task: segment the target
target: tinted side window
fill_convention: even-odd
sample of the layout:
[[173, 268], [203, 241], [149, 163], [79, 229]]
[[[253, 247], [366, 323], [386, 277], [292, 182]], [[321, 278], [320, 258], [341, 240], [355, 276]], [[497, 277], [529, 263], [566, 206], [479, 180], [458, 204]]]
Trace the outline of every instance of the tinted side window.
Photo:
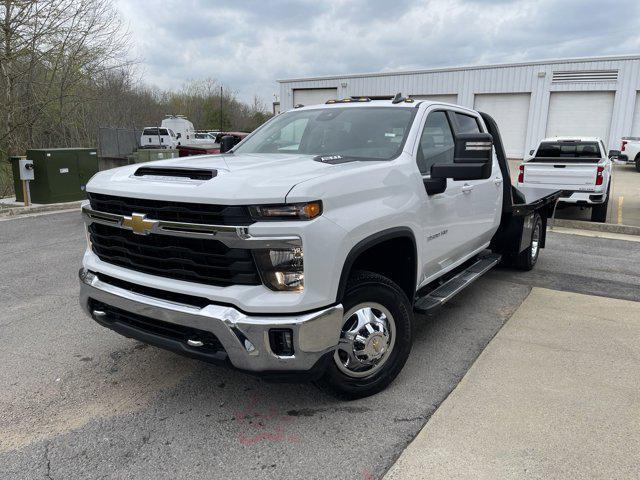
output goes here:
[[436, 163], [453, 163], [454, 153], [454, 138], [445, 112], [437, 111], [429, 114], [426, 121], [420, 140], [417, 156], [417, 162], [420, 172], [424, 175], [430, 174], [431, 166]]
[[481, 133], [477, 119], [475, 117], [455, 112], [455, 115], [458, 127], [457, 133], [462, 134]]

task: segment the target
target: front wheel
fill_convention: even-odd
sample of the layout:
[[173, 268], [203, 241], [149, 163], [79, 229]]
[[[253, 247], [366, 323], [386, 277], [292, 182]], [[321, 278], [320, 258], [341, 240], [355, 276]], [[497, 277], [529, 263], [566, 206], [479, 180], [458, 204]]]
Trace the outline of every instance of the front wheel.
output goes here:
[[635, 167], [637, 172], [640, 172], [640, 154], [636, 156], [635, 161]]
[[379, 392], [388, 386], [395, 378], [403, 367], [411, 350], [412, 338], [412, 316], [410, 303], [405, 293], [391, 280], [381, 275], [370, 272], [360, 271], [354, 273], [349, 280], [343, 301], [344, 313], [339, 343], [327, 370], [317, 385], [337, 397], [348, 399], [355, 399], [369, 396]]

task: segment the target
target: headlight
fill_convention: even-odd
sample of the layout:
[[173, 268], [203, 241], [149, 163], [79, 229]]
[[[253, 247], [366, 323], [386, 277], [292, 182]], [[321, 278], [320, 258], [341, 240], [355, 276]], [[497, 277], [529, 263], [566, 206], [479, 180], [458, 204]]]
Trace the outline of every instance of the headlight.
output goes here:
[[251, 215], [255, 220], [310, 220], [322, 214], [322, 201], [312, 201], [314, 202], [274, 205], [258, 205], [249, 207]]
[[264, 283], [269, 289], [280, 291], [302, 291], [304, 287], [303, 256], [303, 250], [299, 247], [288, 249], [267, 249], [254, 251], [254, 257]]

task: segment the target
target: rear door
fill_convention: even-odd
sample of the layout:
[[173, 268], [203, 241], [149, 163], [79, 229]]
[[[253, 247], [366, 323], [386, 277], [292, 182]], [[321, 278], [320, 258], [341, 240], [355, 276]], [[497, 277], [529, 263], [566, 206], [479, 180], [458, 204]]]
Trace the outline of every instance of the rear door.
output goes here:
[[[468, 208], [467, 216], [469, 224], [469, 233], [470, 237], [468, 245], [471, 249], [479, 248], [490, 241], [499, 224], [502, 211], [502, 176], [495, 153], [493, 155], [492, 172], [490, 178], [484, 179], [463, 181], [461, 189], [466, 196]], [[481, 118], [465, 112], [453, 112], [455, 134], [486, 133], [487, 131]]]

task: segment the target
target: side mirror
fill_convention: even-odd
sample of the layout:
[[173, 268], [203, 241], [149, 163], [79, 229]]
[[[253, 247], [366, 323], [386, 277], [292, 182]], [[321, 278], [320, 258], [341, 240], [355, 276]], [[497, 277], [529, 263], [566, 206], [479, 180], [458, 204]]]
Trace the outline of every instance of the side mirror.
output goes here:
[[451, 178], [455, 180], [469, 180], [488, 179], [491, 175], [493, 144], [493, 140], [491, 135], [487, 133], [477, 133], [475, 134], [462, 134], [457, 136], [455, 142], [454, 159], [453, 164], [434, 164], [431, 168], [431, 178], [436, 179]]
[[535, 151], [534, 149], [533, 149], [529, 151], [529, 155], [532, 156], [534, 155]]
[[621, 156], [622, 154], [620, 150], [610, 150], [608, 154], [608, 156], [609, 158], [616, 157], [616, 158]]
[[225, 153], [230, 150], [235, 146], [237, 142], [234, 136], [230, 135], [226, 135], [221, 138], [220, 143], [220, 153]]
[[177, 139], [181, 138], [181, 133], [177, 133], [176, 136]]

